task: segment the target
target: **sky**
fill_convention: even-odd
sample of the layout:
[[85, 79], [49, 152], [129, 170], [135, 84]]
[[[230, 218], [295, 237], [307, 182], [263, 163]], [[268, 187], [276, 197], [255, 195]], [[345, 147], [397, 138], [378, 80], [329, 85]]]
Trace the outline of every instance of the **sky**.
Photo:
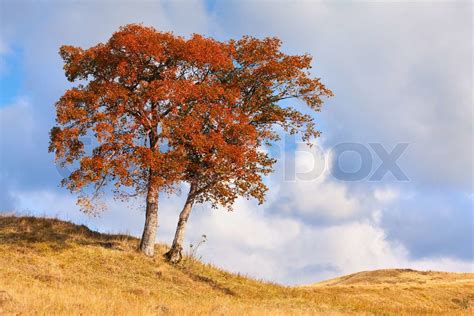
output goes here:
[[[199, 33], [224, 41], [247, 34], [257, 37], [278, 36], [283, 42], [283, 51], [289, 54], [310, 53], [313, 57], [312, 75], [319, 77], [335, 94], [314, 117], [322, 134], [311, 149], [288, 135], [271, 150], [279, 160], [274, 173], [266, 179], [270, 189], [265, 204], [259, 205], [254, 201], [238, 200], [234, 211], [213, 210], [207, 205], [195, 205], [189, 221], [185, 244], [196, 243], [204, 233], [209, 239], [198, 251], [203, 261], [257, 278], [287, 284], [305, 284], [357, 271], [385, 268], [410, 268], [423, 270], [474, 271], [473, 159], [472, 60], [472, 2], [424, 1], [348, 1], [326, 2], [303, 1], [18, 1], [0, 0], [0, 212], [57, 217], [86, 225], [102, 232], [140, 235], [144, 220], [143, 199], [121, 203], [107, 196], [108, 210], [94, 218], [81, 213], [75, 203], [76, 197], [58, 185], [65, 171], [56, 167], [52, 153], [48, 153], [48, 132], [54, 124], [54, 104], [70, 85], [65, 78], [57, 49], [64, 44], [87, 47], [106, 41], [122, 24], [139, 23], [184, 36]], [[170, 243], [184, 199], [183, 195], [161, 197], [157, 240]]]

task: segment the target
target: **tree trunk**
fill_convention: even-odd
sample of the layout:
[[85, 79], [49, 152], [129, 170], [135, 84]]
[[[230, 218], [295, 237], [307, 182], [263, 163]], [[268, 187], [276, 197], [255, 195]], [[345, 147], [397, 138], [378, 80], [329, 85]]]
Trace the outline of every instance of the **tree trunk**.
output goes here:
[[140, 251], [148, 256], [154, 256], [154, 248], [157, 228], [158, 226], [158, 199], [159, 193], [158, 186], [151, 173], [150, 173], [147, 196], [146, 201], [146, 216], [144, 228], [142, 238], [140, 244]]
[[189, 216], [191, 212], [194, 201], [193, 190], [193, 185], [191, 185], [190, 191], [184, 206], [180, 214], [176, 230], [174, 239], [171, 248], [165, 255], [166, 259], [170, 262], [175, 264], [181, 261], [183, 254], [183, 246], [185, 229]]

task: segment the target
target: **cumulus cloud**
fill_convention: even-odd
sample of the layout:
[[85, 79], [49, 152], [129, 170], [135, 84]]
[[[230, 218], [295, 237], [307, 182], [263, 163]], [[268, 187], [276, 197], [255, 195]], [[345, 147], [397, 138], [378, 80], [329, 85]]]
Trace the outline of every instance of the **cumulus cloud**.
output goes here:
[[472, 262], [449, 257], [412, 260], [408, 251], [401, 243], [393, 242], [388, 239], [384, 230], [377, 221], [370, 218], [322, 226], [309, 223], [299, 217], [282, 214], [275, 214], [267, 210], [259, 210], [255, 204], [244, 201], [239, 201], [236, 212], [228, 213], [223, 210], [213, 211], [207, 209], [195, 210], [187, 240], [195, 243], [203, 232], [208, 236], [208, 241], [201, 250], [204, 260], [236, 272], [246, 273], [254, 277], [290, 284], [308, 283], [362, 270], [403, 267], [410, 268], [458, 271], [472, 271]]
[[331, 176], [331, 162], [332, 160], [330, 151], [325, 150], [318, 146], [309, 147], [303, 143], [299, 143], [295, 150], [294, 155], [288, 153], [283, 157], [283, 161], [275, 168], [278, 170], [272, 182], [275, 185], [271, 188], [277, 192], [272, 195], [274, 202], [273, 206], [276, 210], [284, 212], [302, 215], [309, 218], [322, 220], [335, 221], [348, 219], [357, 217], [363, 210], [362, 206], [363, 202], [358, 196], [352, 194], [348, 191], [347, 184], [343, 182], [336, 182]]

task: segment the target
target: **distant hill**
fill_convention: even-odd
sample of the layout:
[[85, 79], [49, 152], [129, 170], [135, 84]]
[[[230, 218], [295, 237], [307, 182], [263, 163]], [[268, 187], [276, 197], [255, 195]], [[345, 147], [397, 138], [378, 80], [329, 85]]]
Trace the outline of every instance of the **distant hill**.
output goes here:
[[[399, 269], [362, 272], [306, 286], [289, 287], [263, 282], [239, 275], [226, 272], [210, 265], [205, 265], [192, 258], [188, 258], [178, 266], [168, 265], [159, 254], [154, 258], [148, 258], [135, 251], [139, 240], [130, 236], [98, 234], [85, 227], [54, 219], [5, 216], [0, 218], [0, 314], [164, 314], [271, 315], [306, 314], [339, 315], [344, 314], [411, 315], [415, 314], [474, 315], [474, 274], [462, 273], [425, 272]], [[157, 254], [166, 252], [166, 246], [158, 245]]]
[[474, 273], [457, 273], [426, 271], [420, 271], [409, 269], [383, 269], [385, 270], [365, 271], [356, 273], [317, 283], [313, 284], [312, 286], [389, 286], [410, 286], [423, 285], [427, 286], [449, 284], [453, 283], [474, 282]]

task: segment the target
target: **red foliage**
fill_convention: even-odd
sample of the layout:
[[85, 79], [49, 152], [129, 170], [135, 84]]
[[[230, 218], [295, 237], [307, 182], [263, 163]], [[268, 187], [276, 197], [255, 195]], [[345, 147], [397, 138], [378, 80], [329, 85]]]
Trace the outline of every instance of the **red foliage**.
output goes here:
[[[63, 164], [80, 163], [63, 184], [73, 191], [82, 192], [80, 201], [83, 206], [92, 207], [92, 203], [84, 202], [85, 189], [92, 185], [98, 193], [107, 183], [113, 183], [118, 195], [145, 193], [151, 184], [161, 191], [172, 192], [178, 182], [185, 181], [191, 184], [196, 202], [211, 201], [213, 205], [230, 206], [238, 196], [256, 197], [262, 203], [266, 189], [261, 177], [271, 171], [274, 160], [260, 150], [262, 145], [279, 139], [275, 127], [280, 126], [290, 133], [302, 131], [304, 140], [319, 136], [311, 116], [302, 113], [295, 108], [281, 105], [280, 101], [287, 99], [299, 99], [318, 112], [324, 97], [333, 95], [318, 79], [312, 79], [309, 73], [311, 56], [288, 56], [280, 50], [280, 41], [275, 38], [257, 39], [247, 36], [237, 41], [221, 42], [197, 34], [188, 39], [139, 25], [132, 24], [122, 27], [105, 43], [86, 49], [70, 46], [61, 47], [60, 54], [65, 63], [64, 69], [67, 78], [72, 82], [79, 81], [75, 88], [68, 89], [56, 104], [57, 124], [51, 131], [50, 149]], [[92, 152], [84, 152], [83, 136], [93, 137], [97, 143]]]

